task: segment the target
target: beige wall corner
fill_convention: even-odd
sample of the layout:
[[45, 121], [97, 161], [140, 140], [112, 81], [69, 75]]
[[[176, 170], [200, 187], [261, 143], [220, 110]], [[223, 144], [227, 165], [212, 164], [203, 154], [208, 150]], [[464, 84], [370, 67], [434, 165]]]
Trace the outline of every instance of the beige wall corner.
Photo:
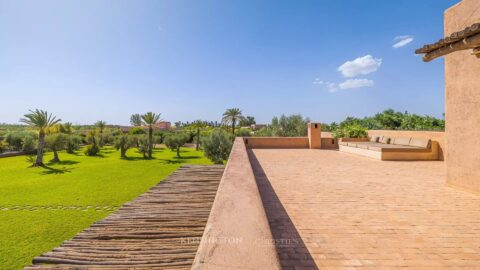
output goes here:
[[320, 149], [322, 145], [321, 136], [321, 123], [309, 123], [308, 126], [308, 130], [309, 148], [312, 149]]
[[[480, 59], [471, 54], [471, 49], [452, 53], [445, 57], [446, 124], [446, 150], [447, 184], [466, 190], [480, 193], [480, 144], [478, 140], [480, 136]], [[464, 0], [445, 11], [445, 35], [455, 32], [480, 21], [480, 0]]]

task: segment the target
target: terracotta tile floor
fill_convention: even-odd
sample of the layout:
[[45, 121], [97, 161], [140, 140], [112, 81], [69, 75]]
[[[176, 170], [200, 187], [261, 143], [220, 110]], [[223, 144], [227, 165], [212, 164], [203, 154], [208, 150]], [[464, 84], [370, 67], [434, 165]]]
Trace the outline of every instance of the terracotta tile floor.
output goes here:
[[286, 269], [480, 269], [480, 197], [445, 186], [444, 163], [436, 161], [408, 162], [379, 161], [336, 151], [299, 149], [253, 149], [250, 154], [274, 238], [277, 238], [277, 248], [282, 265]]

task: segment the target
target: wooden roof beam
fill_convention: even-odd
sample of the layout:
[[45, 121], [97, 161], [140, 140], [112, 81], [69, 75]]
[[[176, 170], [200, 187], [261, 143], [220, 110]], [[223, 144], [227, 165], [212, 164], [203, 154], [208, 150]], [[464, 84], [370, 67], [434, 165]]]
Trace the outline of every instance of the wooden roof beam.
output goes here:
[[463, 50], [470, 49], [474, 49], [473, 54], [480, 58], [480, 51], [477, 49], [480, 48], [480, 33], [470, 36], [459, 41], [455, 42], [443, 47], [441, 47], [430, 52], [425, 54], [422, 61], [428, 62], [439, 57], [446, 55], [453, 52]]

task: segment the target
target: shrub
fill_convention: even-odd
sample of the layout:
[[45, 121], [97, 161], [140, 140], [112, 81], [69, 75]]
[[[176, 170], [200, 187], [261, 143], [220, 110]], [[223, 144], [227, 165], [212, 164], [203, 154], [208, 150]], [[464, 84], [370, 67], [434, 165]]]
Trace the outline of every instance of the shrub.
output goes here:
[[154, 146], [154, 148], [156, 144], [160, 144], [163, 143], [163, 137], [159, 136], [153, 136], [153, 140]]
[[106, 130], [105, 132], [100, 135], [100, 142], [104, 143], [100, 146], [104, 147], [103, 146], [108, 144], [109, 145], [113, 143], [113, 138], [112, 138], [110, 133], [109, 130]]
[[126, 135], [122, 135], [115, 137], [114, 143], [114, 147], [118, 150], [120, 150], [121, 156], [121, 158], [126, 158], [126, 153], [129, 148], [133, 146], [134, 146], [135, 142], [133, 139], [132, 135], [128, 135], [124, 134]]
[[5, 152], [8, 148], [7, 149], [7, 145], [2, 139], [0, 142], [0, 153], [1, 153]]
[[205, 156], [211, 160], [216, 164], [223, 164], [224, 160], [228, 159], [233, 143], [231, 134], [225, 131], [220, 129], [216, 129], [208, 136], [202, 138], [202, 145], [205, 152]]
[[22, 140], [22, 151], [29, 152], [31, 152], [35, 150], [37, 144], [34, 137], [32, 136], [25, 136]]
[[169, 136], [167, 135], [172, 133], [173, 132], [161, 130], [155, 130], [153, 134], [155, 136], [162, 138], [162, 140], [167, 136]]
[[367, 129], [357, 124], [350, 124], [352, 125], [347, 125], [342, 127], [338, 127], [337, 129], [333, 131], [333, 136], [336, 138], [363, 138], [367, 137]]
[[[23, 131], [18, 131], [16, 132], [8, 132], [6, 135], [4, 140], [10, 150], [17, 151], [25, 150], [26, 151], [30, 151], [35, 149], [35, 140], [37, 139], [37, 135], [35, 133]], [[26, 144], [25, 146], [24, 148], [24, 144]]]
[[11, 150], [16, 151], [20, 151], [22, 148], [23, 135], [19, 132], [8, 132], [5, 137], [5, 141], [8, 145], [10, 149]]
[[62, 133], [57, 133], [47, 136], [45, 140], [47, 148], [53, 151], [54, 155], [54, 158], [50, 161], [55, 162], [59, 162], [60, 160], [58, 155], [58, 151], [60, 151], [66, 148], [67, 137], [68, 136]]
[[248, 126], [252, 126], [250, 125], [256, 124], [255, 118], [251, 116], [247, 116], [239, 120], [239, 126], [243, 127]]
[[271, 128], [269, 127], [265, 127], [255, 132], [254, 133], [255, 136], [264, 137], [269, 137], [273, 136], [273, 132]]
[[134, 135], [146, 134], [146, 132], [144, 128], [140, 127], [134, 127], [130, 129], [129, 134]]
[[308, 122], [310, 122], [310, 118], [303, 118], [303, 116], [299, 114], [288, 115], [290, 116], [281, 115], [280, 118], [274, 117], [271, 124], [270, 128], [272, 129], [272, 136], [289, 137], [293, 137], [306, 136], [308, 131]]
[[99, 139], [98, 132], [95, 130], [89, 130], [86, 135], [86, 142], [90, 144], [98, 145]]
[[72, 154], [76, 151], [80, 149], [80, 143], [82, 142], [82, 138], [78, 136], [74, 135], [70, 135], [67, 137], [66, 146], [66, 152]]
[[110, 130], [110, 134], [115, 137], [115, 136], [119, 136], [123, 134], [122, 130], [119, 128], [113, 128], [111, 129]]
[[177, 151], [176, 152], [177, 157], [180, 157], [180, 147], [184, 145], [190, 138], [191, 137], [187, 134], [183, 133], [174, 133], [164, 138], [164, 142], [167, 147], [173, 151]]
[[98, 146], [93, 144], [88, 144], [90, 145], [87, 145], [84, 151], [84, 154], [88, 156], [93, 156], [97, 155], [100, 150]]
[[149, 148], [149, 143], [148, 136], [144, 135], [139, 135], [141, 136], [136, 136], [135, 142], [137, 146], [139, 153], [142, 153], [144, 158], [145, 158], [149, 157], [147, 156]]
[[238, 137], [249, 137], [251, 134], [251, 130], [247, 128], [240, 128], [236, 130], [235, 135]]
[[84, 151], [85, 155], [89, 156], [93, 156], [97, 155], [100, 150], [99, 146], [98, 145], [98, 135], [96, 131], [94, 130], [90, 130], [87, 134], [87, 138], [86, 136], [87, 141], [89, 144]]
[[255, 136], [270, 137], [272, 136], [277, 137], [296, 137], [307, 136], [308, 128], [308, 124], [310, 121], [309, 117], [305, 118], [299, 114], [287, 115], [289, 116], [283, 115], [279, 117], [273, 117], [271, 124], [255, 132]]

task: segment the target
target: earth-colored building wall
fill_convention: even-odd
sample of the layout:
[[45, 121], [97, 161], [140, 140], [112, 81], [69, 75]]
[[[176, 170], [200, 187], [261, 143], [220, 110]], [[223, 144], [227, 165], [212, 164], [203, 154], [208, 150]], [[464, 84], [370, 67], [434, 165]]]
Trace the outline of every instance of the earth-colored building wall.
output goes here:
[[[475, 192], [480, 192], [480, 143], [478, 139], [480, 135], [480, 59], [471, 55], [471, 49], [452, 53], [445, 57], [446, 127], [446, 150], [447, 184]], [[448, 35], [480, 21], [480, 0], [464, 0], [445, 11], [444, 34]]]
[[377, 136], [385, 136], [393, 138], [396, 137], [404, 137], [423, 138], [430, 139], [437, 142], [439, 146], [438, 150], [438, 154], [439, 160], [445, 160], [445, 151], [446, 147], [445, 138], [445, 132], [427, 131], [417, 131], [395, 130], [368, 130], [368, 137]]

